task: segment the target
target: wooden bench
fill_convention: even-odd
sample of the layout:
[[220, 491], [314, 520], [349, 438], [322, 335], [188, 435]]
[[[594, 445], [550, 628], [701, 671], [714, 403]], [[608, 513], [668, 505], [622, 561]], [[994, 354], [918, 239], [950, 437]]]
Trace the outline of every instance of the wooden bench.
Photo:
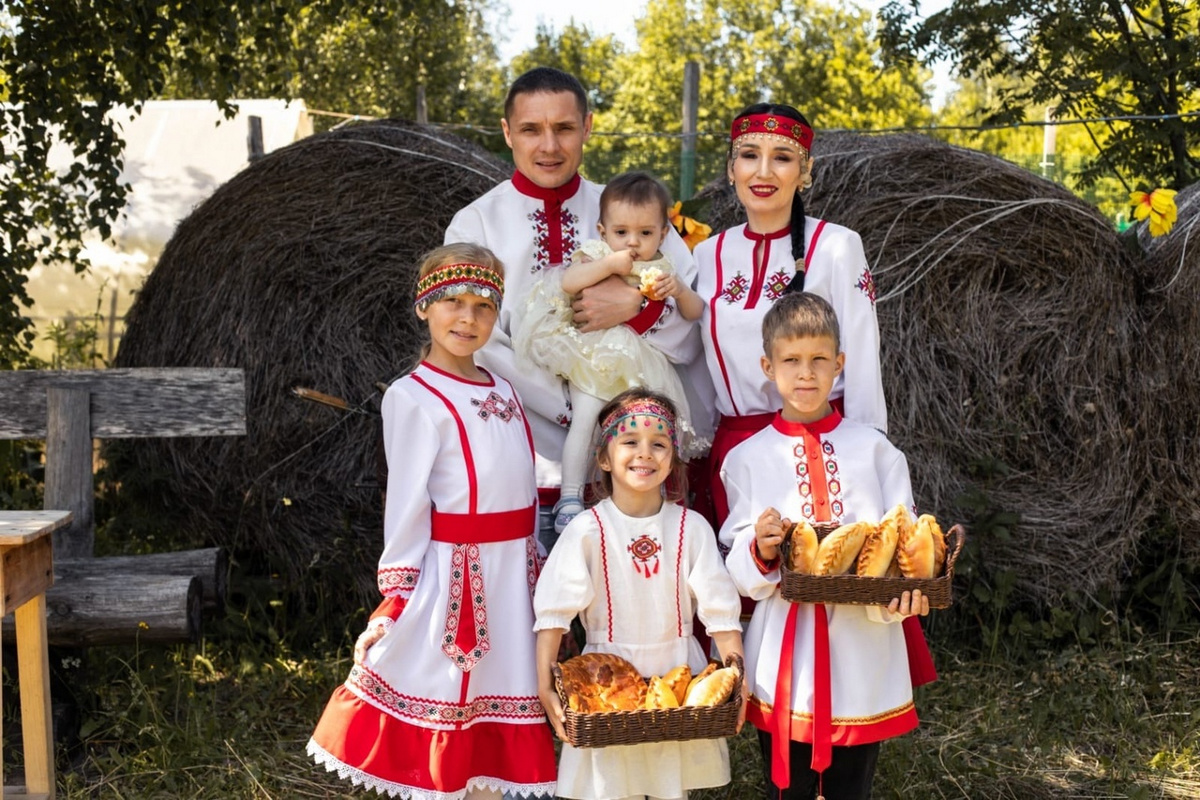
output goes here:
[[[0, 372], [0, 439], [42, 439], [46, 440], [44, 508], [70, 510], [73, 523], [53, 533], [54, 586], [45, 593], [49, 644], [74, 646], [195, 641], [199, 635], [203, 608], [218, 608], [224, 600], [227, 559], [220, 547], [145, 555], [95, 558], [94, 553], [94, 439], [246, 435], [244, 372], [240, 369], [204, 368], [136, 368], [130, 369]], [[13, 639], [12, 621], [4, 620], [4, 640]]]

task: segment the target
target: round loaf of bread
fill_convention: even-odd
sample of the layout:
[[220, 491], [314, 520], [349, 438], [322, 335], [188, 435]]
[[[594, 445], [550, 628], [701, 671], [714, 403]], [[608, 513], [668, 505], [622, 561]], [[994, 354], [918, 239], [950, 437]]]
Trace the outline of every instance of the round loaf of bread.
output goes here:
[[560, 664], [563, 688], [568, 698], [568, 704], [575, 711], [587, 712], [625, 710], [634, 710], [643, 707], [647, 687], [645, 681], [631, 663], [616, 655], [600, 653], [587, 653]]

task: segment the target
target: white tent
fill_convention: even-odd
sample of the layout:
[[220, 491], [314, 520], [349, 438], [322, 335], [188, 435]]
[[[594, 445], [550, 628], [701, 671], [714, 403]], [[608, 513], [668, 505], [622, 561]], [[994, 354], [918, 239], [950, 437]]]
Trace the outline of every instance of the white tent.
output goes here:
[[[101, 314], [98, 351], [111, 360], [122, 327], [121, 320], [179, 221], [249, 163], [252, 146], [258, 146], [251, 132], [261, 130], [261, 152], [266, 154], [312, 133], [311, 119], [302, 100], [236, 100], [237, 114], [228, 120], [212, 100], [147, 101], [138, 116], [128, 109], [116, 114], [125, 142], [123, 180], [131, 184], [124, 215], [113, 226], [113, 238], [106, 242], [90, 241], [84, 249], [92, 270], [79, 276], [69, 264], [38, 265], [30, 273], [27, 288], [34, 304], [28, 313], [37, 327], [39, 339], [34, 353], [47, 360], [55, 348], [43, 338], [52, 323]], [[60, 145], [52, 151], [52, 168], [64, 169], [72, 157], [69, 148]]]

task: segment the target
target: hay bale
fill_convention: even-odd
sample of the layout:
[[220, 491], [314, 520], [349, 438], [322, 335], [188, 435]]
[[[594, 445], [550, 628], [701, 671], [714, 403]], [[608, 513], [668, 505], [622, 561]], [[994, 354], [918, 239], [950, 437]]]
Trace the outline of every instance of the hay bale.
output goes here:
[[1193, 566], [1200, 569], [1200, 392], [1195, 389], [1200, 370], [1200, 270], [1200, 184], [1194, 184], [1176, 194], [1177, 223], [1167, 235], [1151, 238], [1145, 221], [1132, 230], [1146, 257], [1139, 262], [1146, 291], [1144, 303], [1147, 331], [1139, 361], [1139, 385], [1145, 388], [1145, 403], [1155, 495], [1177, 524], [1180, 551]]
[[[245, 558], [262, 556], [294, 586], [305, 587], [316, 569], [338, 577], [324, 588], [335, 604], [375, 602], [375, 564], [382, 546], [380, 490], [376, 481], [379, 388], [415, 364], [425, 333], [412, 309], [416, 267], [421, 254], [439, 244], [453, 213], [511, 174], [511, 168], [471, 143], [432, 129], [394, 120], [358, 125], [307, 138], [254, 163], [222, 187], [181, 223], [131, 310], [116, 366], [239, 366], [247, 372], [247, 437], [236, 439], [130, 441], [111, 455], [117, 476], [130, 490], [158, 477], [141, 495], [153, 507], [174, 510], [194, 538], [228, 547]], [[299, 385], [348, 400], [354, 410], [345, 412], [297, 398], [291, 390]], [[357, 598], [340, 588], [352, 580], [360, 591]]]
[[[817, 138], [814, 185], [806, 197], [808, 212], [859, 231], [876, 283], [891, 437], [908, 455], [918, 504], [945, 520], [971, 522], [984, 567], [1013, 570], [1019, 598], [1058, 603], [1069, 590], [1081, 593], [1118, 585], [1152, 508], [1139, 500], [1147, 484], [1147, 459], [1134, 440], [1138, 422], [1131, 358], [1142, 338], [1131, 258], [1102, 214], [1067, 191], [998, 158], [915, 135], [869, 137], [837, 133]], [[727, 182], [721, 179], [706, 187], [715, 231], [745, 219]], [[1018, 513], [1020, 522], [1004, 525], [1004, 513]]]

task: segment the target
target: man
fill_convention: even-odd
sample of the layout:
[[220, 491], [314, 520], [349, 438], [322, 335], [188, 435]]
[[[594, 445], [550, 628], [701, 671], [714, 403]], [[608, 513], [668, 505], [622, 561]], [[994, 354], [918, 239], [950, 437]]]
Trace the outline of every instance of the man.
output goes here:
[[[489, 247], [505, 266], [505, 295], [499, 319], [488, 345], [476, 355], [479, 364], [512, 381], [521, 395], [533, 431], [543, 505], [556, 501], [562, 451], [570, 416], [569, 387], [557, 376], [526, 364], [516, 365], [510, 338], [514, 316], [521, 314], [529, 289], [545, 268], [569, 261], [572, 252], [587, 239], [596, 238], [601, 186], [582, 178], [578, 172], [592, 124], [585, 91], [574, 75], [541, 66], [522, 74], [509, 89], [501, 125], [515, 164], [514, 175], [458, 212], [445, 232], [445, 243], [470, 241]], [[700, 345], [697, 327], [678, 314], [672, 302], [651, 301], [616, 276], [585, 290], [574, 304], [576, 322], [582, 330], [600, 330], [624, 323], [646, 337], [673, 362], [686, 365], [699, 359]], [[684, 282], [694, 286], [695, 268], [690, 252], [673, 229], [662, 247]], [[711, 421], [692, 421], [703, 436], [711, 433]], [[695, 402], [693, 409], [713, 408], [711, 403]]]

